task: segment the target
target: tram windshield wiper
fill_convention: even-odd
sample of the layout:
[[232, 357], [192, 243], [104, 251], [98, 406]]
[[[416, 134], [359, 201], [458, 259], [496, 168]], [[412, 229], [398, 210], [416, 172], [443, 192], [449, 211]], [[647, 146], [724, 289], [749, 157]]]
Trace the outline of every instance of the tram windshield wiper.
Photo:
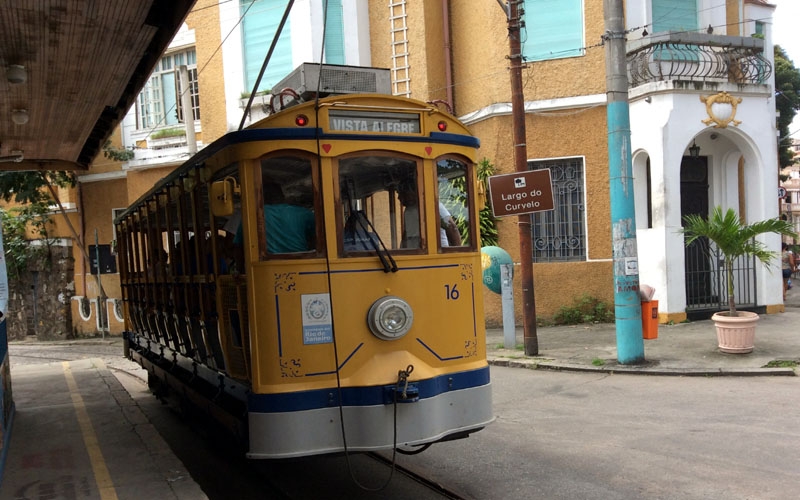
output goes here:
[[357, 227], [362, 230], [366, 237], [364, 239], [368, 241], [370, 245], [376, 252], [383, 266], [385, 273], [393, 272], [397, 272], [398, 268], [396, 263], [392, 256], [372, 224], [362, 210], [355, 212]]

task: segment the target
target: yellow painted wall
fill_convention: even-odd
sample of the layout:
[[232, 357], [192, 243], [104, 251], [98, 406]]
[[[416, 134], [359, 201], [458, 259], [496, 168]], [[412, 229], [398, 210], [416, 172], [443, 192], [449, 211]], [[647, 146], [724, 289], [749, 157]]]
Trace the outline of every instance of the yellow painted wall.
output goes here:
[[[585, 184], [587, 247], [587, 259], [583, 262], [534, 264], [534, 283], [537, 315], [551, 317], [562, 305], [571, 305], [572, 300], [585, 292], [613, 304], [610, 220], [605, 105], [589, 108], [576, 108], [526, 115], [527, 159], [538, 159], [579, 156], [585, 158]], [[455, 115], [463, 115], [499, 103], [510, 103], [511, 93], [508, 55], [510, 51], [505, 13], [496, 2], [471, 2], [450, 0], [450, 17]], [[528, 63], [522, 73], [525, 102], [605, 94], [604, 48], [592, 46], [583, 56]], [[442, 99], [444, 95], [443, 48], [441, 1], [407, 3], [413, 98], [423, 100]], [[492, 117], [469, 127], [481, 141], [480, 157], [488, 158], [500, 174], [514, 172], [511, 116]], [[391, 48], [389, 7], [371, 2], [372, 57], [374, 66], [391, 67]], [[585, 0], [585, 45], [596, 45], [604, 29], [602, 0]], [[520, 262], [517, 218], [513, 217], [500, 221], [500, 246], [508, 250], [515, 262]], [[499, 325], [502, 320], [500, 297], [485, 289], [487, 324]], [[522, 297], [517, 295], [515, 302], [517, 320], [521, 323]], [[515, 279], [515, 294], [521, 293], [518, 267]]]
[[136, 200], [151, 188], [160, 180], [165, 177], [180, 165], [176, 164], [159, 168], [154, 168], [145, 170], [133, 171], [128, 172], [127, 179], [127, 193], [128, 205]]
[[[505, 14], [496, 2], [467, 2], [451, 1], [452, 40], [457, 114], [462, 115], [495, 103], [510, 102], [511, 97], [509, 63], [510, 48]], [[526, 101], [534, 101], [605, 93], [604, 47], [587, 48], [584, 56], [528, 63], [522, 73], [524, 97]], [[602, 0], [585, 0], [585, 46], [597, 45], [604, 30]], [[524, 32], [522, 37], [530, 35]]]
[[[93, 161], [90, 167], [90, 172], [86, 172], [93, 174], [106, 173], [120, 171], [122, 163], [117, 161], [106, 158], [102, 152]], [[120, 127], [117, 127], [109, 138], [110, 146], [118, 149], [121, 148], [121, 131]]]
[[[227, 132], [222, 58], [218, 48], [221, 42], [219, 27], [219, 12], [216, 0], [198, 0], [193, 10], [186, 18], [186, 25], [195, 31], [198, 74], [200, 93], [202, 133], [196, 137], [208, 144]], [[83, 227], [86, 245], [94, 244], [94, 229], [98, 228], [99, 244], [108, 244], [113, 239], [112, 208], [125, 208], [151, 188], [154, 184], [177, 167], [178, 162], [164, 167], [127, 171], [127, 178], [81, 183], [83, 220], [75, 214], [71, 217], [76, 228]], [[75, 295], [93, 298], [99, 296], [99, 287], [94, 276], [89, 274], [89, 266], [77, 245], [72, 248], [75, 259]], [[79, 334], [93, 334], [96, 330], [96, 318], [93, 304], [92, 317], [85, 322], [79, 314], [77, 301], [72, 301], [72, 314], [74, 329]], [[88, 174], [99, 174], [120, 171], [122, 163], [106, 159], [101, 153], [91, 165]], [[121, 298], [119, 274], [101, 275], [103, 289], [109, 298]], [[111, 333], [121, 333], [123, 325], [110, 313], [109, 322]], [[112, 146], [120, 147], [121, 133], [119, 127], [110, 138]]]
[[[105, 181], [80, 184], [81, 198], [82, 220], [74, 227], [81, 232], [87, 254], [90, 250], [89, 246], [95, 244], [95, 229], [97, 229], [97, 240], [101, 245], [107, 244], [113, 239], [112, 224], [112, 209], [127, 207], [126, 183], [125, 178]], [[100, 295], [100, 288], [96, 274], [92, 276], [89, 262], [84, 256], [78, 245], [73, 244], [75, 295], [94, 299]], [[74, 300], [71, 303], [73, 329], [78, 336], [94, 335], [97, 329], [96, 322], [96, 313], [92, 304], [92, 316], [87, 320], [83, 320], [80, 315], [78, 302]], [[119, 274], [101, 274], [99, 278], [106, 296], [112, 298], [121, 298]], [[121, 333], [123, 324], [115, 320], [113, 313], [109, 315], [109, 325], [111, 333]]]
[[726, 0], [726, 20], [727, 24], [726, 29], [726, 34], [730, 36], [740, 36], [739, 15], [739, 5], [742, 0]]
[[206, 145], [212, 142], [226, 133], [227, 129], [222, 57], [222, 52], [218, 50], [221, 43], [218, 4], [218, 0], [198, 0], [187, 18], [186, 22], [189, 28], [195, 31], [197, 61], [198, 73], [198, 82], [200, 90], [200, 99], [202, 134], [202, 139]]
[[[574, 108], [526, 115], [526, 147], [528, 160], [580, 156], [584, 157], [587, 260], [582, 262], [556, 263], [534, 263], [533, 272], [536, 313], [538, 317], [552, 317], [561, 306], [570, 304], [584, 292], [613, 304], [610, 220], [607, 155], [606, 116], [605, 106], [590, 108]], [[497, 6], [487, 2], [482, 11], [473, 5], [460, 7], [455, 13], [459, 25], [491, 25], [491, 29], [485, 33], [463, 30], [455, 30], [459, 37], [454, 46], [471, 43], [479, 55], [471, 56], [470, 51], [458, 51], [456, 88], [459, 113], [463, 113], [498, 102], [510, 102], [510, 75], [507, 69], [509, 49], [504, 12]], [[524, 98], [526, 102], [605, 93], [603, 48], [587, 48], [584, 56], [528, 63], [522, 72]], [[512, 121], [510, 115], [474, 124], [470, 127], [481, 140], [481, 156], [489, 158], [500, 174], [514, 172]], [[603, 30], [602, 0], [585, 0], [585, 40], [599, 40]], [[503, 218], [499, 226], [500, 246], [510, 252], [515, 262], [520, 262], [517, 217]], [[496, 326], [502, 323], [500, 296], [485, 290], [487, 324]], [[519, 325], [522, 321], [521, 274], [518, 266], [515, 275], [515, 315]]]
[[[561, 114], [528, 114], [526, 119], [527, 143], [527, 157], [532, 160], [537, 159], [582, 156], [584, 161], [587, 260], [583, 262], [555, 263], [534, 263], [533, 268], [537, 316], [552, 317], [562, 305], [571, 306], [573, 299], [585, 293], [613, 304], [613, 277], [611, 241], [605, 106], [572, 111], [566, 117]], [[473, 133], [481, 138], [481, 156], [489, 159], [500, 174], [514, 172], [510, 116], [487, 120], [472, 126]], [[508, 251], [516, 264], [520, 262], [517, 217], [501, 218], [498, 226], [500, 235], [499, 246]], [[501, 297], [485, 289], [485, 304], [488, 326], [498, 326], [502, 323]], [[522, 322], [522, 303], [519, 267], [515, 271], [515, 305], [517, 321]]]
[[[592, 108], [564, 109], [547, 113], [529, 114], [526, 118], [528, 159], [579, 156], [585, 157], [585, 191], [587, 211], [587, 261], [561, 264], [534, 264], [534, 273], [537, 313], [549, 317], [584, 291], [609, 302], [613, 302], [605, 106]], [[496, 1], [449, 0], [453, 80], [454, 114], [461, 116], [494, 104], [510, 102], [509, 45], [506, 17]], [[441, 1], [407, 2], [412, 97], [424, 101], [446, 98], [444, 16]], [[221, 41], [216, 0], [199, 0], [185, 22], [195, 33], [201, 95], [203, 142], [209, 143], [226, 133], [223, 71], [221, 52], [214, 54]], [[588, 47], [584, 56], [530, 63], [523, 70], [524, 97], [527, 102], [588, 95], [599, 95], [605, 92], [604, 48]], [[514, 171], [510, 116], [491, 118], [469, 126], [482, 143], [479, 157], [487, 157], [502, 174]], [[372, 66], [392, 68], [389, 7], [385, 2], [369, 1]], [[174, 169], [175, 165], [163, 168], [128, 172], [128, 179], [121, 191], [128, 202], [135, 200], [160, 179]], [[585, 0], [585, 46], [597, 45], [603, 32], [603, 0]], [[500, 223], [501, 245], [519, 262], [517, 226], [514, 217]], [[486, 291], [487, 322], [496, 324], [501, 319], [499, 297]], [[116, 168], [100, 157], [96, 163], [99, 172]], [[521, 297], [516, 298], [519, 319], [521, 309]]]

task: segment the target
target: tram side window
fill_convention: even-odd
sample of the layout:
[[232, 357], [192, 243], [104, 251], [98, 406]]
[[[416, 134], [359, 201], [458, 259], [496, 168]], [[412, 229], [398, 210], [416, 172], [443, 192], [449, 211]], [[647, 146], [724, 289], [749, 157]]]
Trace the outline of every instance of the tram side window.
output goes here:
[[439, 243], [442, 248], [449, 247], [471, 247], [474, 239], [472, 233], [473, 225], [470, 220], [471, 210], [470, 191], [470, 181], [471, 177], [467, 162], [454, 158], [445, 158], [437, 161], [438, 190], [438, 198], [440, 229], [439, 228], [440, 239]]
[[345, 253], [378, 251], [384, 248], [391, 250], [420, 250], [424, 248], [424, 214], [421, 209], [424, 205], [418, 189], [417, 162], [410, 159], [376, 155], [368, 155], [339, 160], [339, 185], [342, 210], [341, 216], [343, 241], [342, 246]]
[[317, 247], [317, 220], [315, 206], [314, 186], [310, 159], [293, 156], [282, 156], [264, 159], [261, 163], [261, 172], [264, 203], [263, 210], [267, 254], [293, 254], [316, 251]]

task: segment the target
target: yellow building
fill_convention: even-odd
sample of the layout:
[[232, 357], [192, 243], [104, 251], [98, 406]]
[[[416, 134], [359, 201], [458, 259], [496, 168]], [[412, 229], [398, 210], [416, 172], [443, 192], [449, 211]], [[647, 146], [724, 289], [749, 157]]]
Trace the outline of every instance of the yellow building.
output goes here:
[[[284, 30], [258, 87], [254, 86], [270, 43], [285, 12], [286, 2], [258, 0], [252, 3], [199, 0], [115, 137], [115, 148], [136, 148], [132, 159], [117, 163], [99, 157], [89, 172], [80, 176], [80, 204], [84, 241], [91, 241], [97, 227], [101, 245], [112, 245], [112, 216], [190, 155], [181, 103], [174, 90], [180, 77], [175, 67], [187, 64], [196, 144], [199, 148], [269, 111], [269, 90], [294, 68], [306, 62], [389, 68], [393, 93], [448, 106], [481, 139], [481, 154], [501, 173], [514, 172], [507, 13], [499, 2], [464, 0], [329, 0], [325, 27], [321, 15], [323, 0], [297, 1], [286, 17]], [[768, 22], [774, 7], [752, 0], [628, 0], [625, 5], [629, 60], [643, 61], [643, 66], [631, 67], [630, 98], [640, 282], [655, 285], [661, 321], [685, 319], [693, 310], [704, 311], [728, 300], [711, 287], [698, 292], [687, 285], [690, 260], [677, 233], [681, 217], [682, 170], [693, 144], [699, 144], [711, 175], [704, 201], [739, 208], [749, 221], [766, 217], [777, 209], [757, 203], [770, 188], [761, 181], [737, 184], [733, 178], [769, 178], [775, 153], [767, 145], [770, 130], [774, 130], [774, 101], [770, 101], [772, 43]], [[583, 293], [613, 303], [613, 282], [606, 113], [603, 0], [524, 0], [522, 54], [527, 61], [522, 71], [528, 168], [551, 170], [556, 210], [531, 216], [536, 315], [549, 317]], [[743, 124], [725, 128], [701, 122], [709, 117], [702, 100], [723, 91], [745, 100], [735, 118]], [[94, 300], [100, 293], [76, 251], [74, 315], [77, 332], [87, 335], [95, 330], [95, 316], [80, 320], [81, 296]], [[781, 298], [769, 290], [770, 274], [755, 267], [747, 279], [758, 284], [758, 295], [741, 298], [742, 305], [776, 310]], [[499, 221], [500, 244], [520, 264], [517, 216]], [[116, 334], [122, 326], [113, 313], [113, 298], [121, 297], [118, 275], [101, 275], [111, 308], [110, 330]], [[501, 323], [500, 296], [485, 291], [488, 324]], [[516, 321], [522, 321], [519, 271], [515, 273]], [[242, 120], [243, 106], [255, 91], [249, 116]], [[699, 61], [710, 56], [716, 61], [700, 69]], [[718, 62], [737, 60], [737, 71]], [[764, 41], [750, 39], [751, 33], [763, 33]]]

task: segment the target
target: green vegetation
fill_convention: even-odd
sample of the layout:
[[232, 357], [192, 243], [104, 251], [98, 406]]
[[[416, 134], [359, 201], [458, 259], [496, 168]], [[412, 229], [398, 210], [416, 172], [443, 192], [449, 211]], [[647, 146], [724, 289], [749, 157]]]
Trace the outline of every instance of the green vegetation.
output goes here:
[[[74, 174], [70, 172], [36, 171], [2, 171], [0, 175], [0, 197], [6, 202], [15, 201], [23, 206], [0, 210], [0, 218], [2, 222], [5, 256], [7, 264], [7, 271], [9, 278], [16, 278], [24, 270], [39, 259], [49, 255], [51, 241], [48, 234], [48, 229], [52, 224], [49, 215], [51, 205], [60, 204], [59, 200], [54, 199], [55, 187], [70, 187], [75, 185]], [[75, 241], [80, 241], [75, 234]]]
[[184, 136], [186, 135], [186, 130], [181, 127], [176, 127], [172, 128], [159, 130], [151, 134], [150, 137], [152, 139], [159, 139]]
[[[242, 91], [240, 95], [240, 99], [245, 99], [249, 98], [252, 94], [250, 91]], [[256, 96], [269, 94], [271, 91], [271, 89], [267, 89], [265, 90], [261, 90], [256, 92], [255, 94]]]
[[[487, 194], [484, 205], [479, 212], [479, 219], [478, 223], [480, 234], [480, 247], [497, 246], [498, 240], [498, 233], [496, 225], [496, 219], [493, 215], [489, 198], [488, 197], [488, 178], [495, 173], [494, 167], [488, 159], [484, 158], [478, 162], [476, 170], [476, 175], [478, 182], [478, 189]], [[451, 190], [447, 193], [460, 201], [461, 205], [465, 205], [466, 197], [463, 193], [467, 192], [466, 191], [464, 178], [460, 178], [451, 181], [451, 186], [445, 189]], [[459, 230], [463, 242], [469, 241], [468, 221], [463, 214], [454, 213], [453, 217]], [[453, 189], [456, 194], [451, 194]]]
[[777, 252], [769, 250], [764, 243], [758, 241], [755, 237], [762, 234], [773, 233], [789, 236], [798, 237], [790, 223], [776, 218], [755, 222], [744, 226], [735, 211], [730, 208], [724, 213], [720, 206], [716, 206], [709, 218], [695, 214], [684, 216], [684, 227], [679, 231], [686, 235], [686, 246], [701, 238], [706, 238], [714, 243], [723, 256], [725, 272], [727, 277], [727, 288], [729, 300], [729, 317], [737, 316], [735, 304], [735, 292], [734, 287], [735, 281], [733, 269], [734, 262], [739, 256], [754, 257], [768, 267], [773, 259], [777, 256]]
[[[521, 344], [516, 344], [514, 348], [514, 350], [521, 351], [519, 350], [524, 350], [524, 346]], [[496, 349], [505, 349], [505, 345], [502, 343], [495, 345]]]
[[13, 200], [17, 203], [22, 204], [39, 202], [48, 205], [56, 203], [50, 194], [50, 190], [45, 188], [49, 186], [70, 187], [75, 187], [75, 178], [73, 172], [55, 171], [1, 171], [0, 176], [0, 198], [7, 202]]
[[554, 324], [561, 325], [567, 325], [587, 323], [606, 323], [614, 321], [614, 315], [613, 308], [601, 300], [585, 293], [574, 299], [572, 306], [561, 306], [553, 319]]
[[763, 368], [794, 368], [800, 365], [797, 361], [791, 360], [773, 360], [768, 363]]
[[793, 120], [800, 107], [800, 72], [786, 53], [779, 45], [774, 45], [775, 76], [775, 104], [778, 112], [777, 125], [779, 132], [779, 163], [781, 168], [792, 165], [794, 161], [791, 145], [790, 127]]
[[[45, 257], [50, 255], [51, 240], [48, 235], [48, 228], [53, 223], [48, 214], [49, 210], [46, 204], [41, 202], [37, 202], [26, 205], [9, 209], [0, 209], [0, 219], [2, 225], [4, 249], [8, 279], [16, 279], [27, 269], [40, 262], [50, 263], [50, 259]], [[28, 228], [32, 231], [33, 240], [28, 240]]]
[[592, 361], [592, 365], [595, 366], [604, 366], [606, 361], [600, 358], [594, 358]]
[[103, 153], [104, 157], [113, 160], [123, 162], [133, 159], [135, 154], [132, 148], [116, 148], [111, 145], [111, 141], [109, 140], [104, 144], [103, 149]]
[[[495, 168], [488, 159], [484, 158], [478, 162], [476, 172], [478, 180], [486, 194], [486, 201], [479, 213], [479, 226], [481, 241], [481, 246], [497, 246], [498, 240], [497, 220], [493, 215], [488, 194], [488, 178], [495, 173]], [[462, 229], [462, 240], [465, 232]]]

